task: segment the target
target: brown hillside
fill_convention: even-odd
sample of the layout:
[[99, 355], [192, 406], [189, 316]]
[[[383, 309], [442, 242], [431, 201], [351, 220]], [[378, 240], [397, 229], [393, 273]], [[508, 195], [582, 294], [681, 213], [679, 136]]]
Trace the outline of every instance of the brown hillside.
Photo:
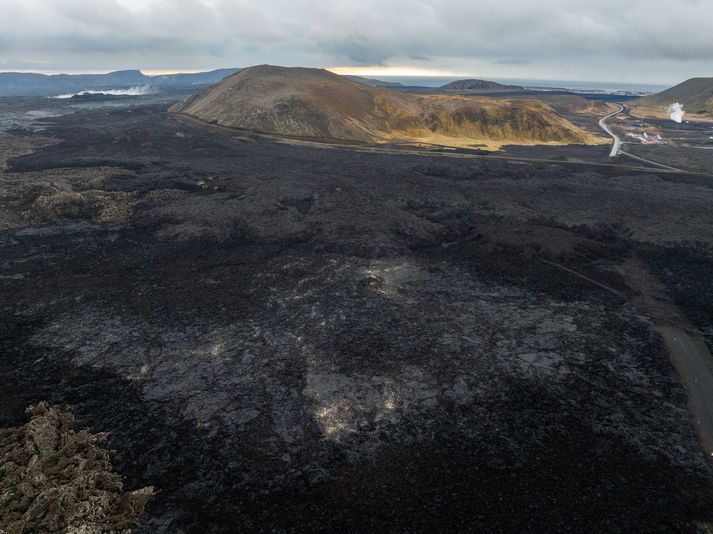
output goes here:
[[474, 144], [486, 144], [493, 147], [508, 143], [530, 144], [551, 143], [594, 143], [598, 140], [570, 123], [549, 106], [541, 102], [525, 100], [499, 100], [482, 97], [439, 95], [412, 95], [368, 86], [320, 69], [274, 67], [265, 65], [246, 69], [172, 107], [170, 111], [188, 114], [206, 122], [291, 136], [358, 141], [373, 143], [398, 141], [425, 142], [442, 145], [463, 146]]
[[513, 85], [506, 85], [490, 81], [478, 79], [464, 79], [451, 82], [440, 87], [440, 89], [448, 91], [480, 91], [484, 92], [505, 91], [524, 91], [524, 87]]
[[669, 118], [668, 107], [675, 102], [681, 104], [686, 114], [684, 119], [688, 120], [709, 122], [713, 120], [713, 78], [693, 78], [659, 93], [631, 101], [630, 115], [644, 117], [654, 117], [664, 119]]
[[685, 110], [690, 113], [702, 114], [713, 113], [713, 78], [693, 78], [659, 93], [642, 98], [635, 101], [635, 105], [645, 107], [665, 107], [676, 102], [682, 104]]

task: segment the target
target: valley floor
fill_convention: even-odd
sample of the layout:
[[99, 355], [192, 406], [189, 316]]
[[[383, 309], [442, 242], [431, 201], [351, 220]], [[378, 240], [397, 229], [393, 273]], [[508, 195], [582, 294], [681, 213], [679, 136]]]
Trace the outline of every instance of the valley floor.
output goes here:
[[125, 478], [126, 491], [154, 487], [138, 532], [485, 530], [489, 532], [595, 531], [694, 532], [713, 522], [713, 468], [703, 433], [689, 408], [688, 389], [672, 362], [661, 332], [677, 327], [709, 347], [713, 328], [713, 181], [705, 176], [608, 165], [606, 147], [570, 147], [571, 161], [510, 161], [495, 157], [450, 157], [308, 145], [182, 123], [159, 104], [89, 110], [50, 119], [44, 132], [0, 132], [0, 162], [7, 161], [0, 178], [0, 426], [25, 424], [25, 407], [40, 402], [71, 406], [80, 426], [107, 433], [114, 469]]

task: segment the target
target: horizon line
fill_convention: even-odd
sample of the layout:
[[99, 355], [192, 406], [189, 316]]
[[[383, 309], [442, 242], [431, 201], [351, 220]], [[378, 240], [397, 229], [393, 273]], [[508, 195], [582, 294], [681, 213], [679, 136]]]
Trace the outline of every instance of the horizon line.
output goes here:
[[[430, 69], [403, 67], [379, 66], [356, 67], [352, 66], [323, 66], [313, 68], [320, 68], [336, 74], [348, 76], [404, 78], [451, 78], [455, 79], [474, 78], [552, 82], [566, 82], [612, 84], [632, 84], [664, 87], [679, 82], [661, 83], [634, 81], [616, 81], [530, 77], [513, 77], [493, 75], [485, 75], [438, 69]], [[249, 67], [216, 67], [204, 69], [150, 69], [137, 68], [91, 69], [20, 69], [0, 70], [0, 74], [17, 73], [21, 74], [66, 75], [103, 75], [116, 72], [136, 70], [147, 76], [153, 76], [183, 74], [193, 74], [233, 68], [242, 70]], [[699, 77], [691, 74], [687, 79]]]

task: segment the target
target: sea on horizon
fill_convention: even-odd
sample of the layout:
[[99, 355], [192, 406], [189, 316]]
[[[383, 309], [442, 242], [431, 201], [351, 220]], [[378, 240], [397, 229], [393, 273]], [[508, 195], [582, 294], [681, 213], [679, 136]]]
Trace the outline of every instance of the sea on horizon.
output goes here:
[[[517, 85], [527, 88], [550, 89], [562, 89], [579, 92], [594, 92], [615, 93], [620, 92], [643, 93], [655, 93], [667, 89], [669, 85], [642, 84], [638, 83], [592, 82], [557, 80], [513, 79], [508, 79], [487, 77], [487, 79], [499, 83]], [[392, 76], [377, 76], [381, 81], [398, 82], [405, 86], [422, 87], [437, 87], [462, 78], [464, 77], [428, 77], [424, 76], [414, 77]]]

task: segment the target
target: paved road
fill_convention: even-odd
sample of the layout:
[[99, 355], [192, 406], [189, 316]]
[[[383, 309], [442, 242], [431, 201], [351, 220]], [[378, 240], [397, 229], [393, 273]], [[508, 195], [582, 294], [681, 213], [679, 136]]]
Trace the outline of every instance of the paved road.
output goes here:
[[621, 139], [610, 129], [606, 123], [608, 119], [621, 113], [624, 111], [624, 106], [620, 105], [619, 110], [613, 112], [599, 120], [599, 125], [607, 134], [613, 138], [614, 142], [610, 154], [610, 158], [616, 157], [618, 155], [621, 143]]
[[650, 165], [676, 172], [685, 173], [686, 171], [637, 156], [621, 150], [622, 141], [620, 137], [613, 132], [606, 123], [608, 119], [621, 113], [624, 111], [624, 106], [620, 105], [619, 110], [609, 114], [599, 120], [599, 125], [608, 135], [612, 137], [614, 141], [612, 147], [609, 157], [613, 158], [621, 154], [633, 159], [646, 163]]
[[696, 333], [689, 333], [679, 328], [667, 326], [658, 328], [664, 339], [676, 367], [686, 384], [690, 401], [701, 438], [702, 445], [709, 459], [713, 460], [713, 357], [707, 347], [701, 335]]
[[[277, 142], [326, 149], [347, 149], [360, 152], [366, 152], [401, 155], [413, 155], [431, 157], [442, 157], [460, 159], [493, 159], [524, 163], [549, 163], [563, 165], [614, 168], [640, 172], [657, 172], [661, 170], [643, 166], [626, 165], [618, 163], [600, 163], [581, 160], [577, 161], [573, 160], [563, 161], [559, 159], [533, 158], [498, 155], [494, 153], [485, 155], [457, 152], [447, 152], [435, 150], [410, 149], [381, 147], [373, 145], [318, 141], [280, 136], [227, 127], [203, 122], [191, 116], [177, 113], [169, 113], [172, 117], [180, 123], [189, 126], [236, 135], [243, 135], [271, 139]], [[684, 172], [680, 170], [639, 158], [635, 158], [649, 164], [656, 165], [670, 172]], [[614, 114], [611, 114], [601, 120], [605, 120]], [[630, 155], [622, 151], [618, 151], [623, 154]], [[692, 174], [703, 174], [701, 173], [688, 173]]]

